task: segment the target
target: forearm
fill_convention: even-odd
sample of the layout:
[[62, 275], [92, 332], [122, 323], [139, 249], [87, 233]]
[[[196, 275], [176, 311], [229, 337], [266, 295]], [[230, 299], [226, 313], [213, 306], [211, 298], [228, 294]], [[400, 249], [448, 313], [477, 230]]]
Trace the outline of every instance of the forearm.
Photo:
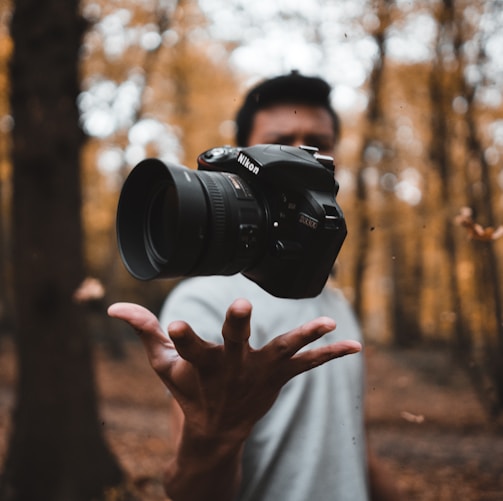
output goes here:
[[241, 463], [243, 447], [243, 443], [223, 443], [215, 438], [209, 439], [192, 437], [185, 433], [183, 433], [176, 455], [168, 467], [165, 476], [165, 491], [172, 501], [205, 501], [212, 499], [223, 501], [232, 501], [237, 493], [241, 479]]

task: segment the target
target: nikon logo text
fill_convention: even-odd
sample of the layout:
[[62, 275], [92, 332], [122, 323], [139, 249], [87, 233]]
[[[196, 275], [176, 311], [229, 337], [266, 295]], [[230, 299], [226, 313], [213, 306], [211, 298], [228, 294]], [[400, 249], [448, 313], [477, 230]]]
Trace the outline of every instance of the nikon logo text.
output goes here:
[[241, 152], [238, 156], [237, 161], [252, 173], [256, 175], [260, 172], [260, 168], [256, 165], [247, 157], [242, 153]]

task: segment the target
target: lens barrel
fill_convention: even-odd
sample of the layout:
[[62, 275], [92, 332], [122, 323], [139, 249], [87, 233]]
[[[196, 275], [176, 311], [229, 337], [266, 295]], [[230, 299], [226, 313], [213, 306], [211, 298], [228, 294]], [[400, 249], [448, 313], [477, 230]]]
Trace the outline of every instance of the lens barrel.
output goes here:
[[266, 215], [249, 185], [236, 174], [225, 172], [195, 171], [182, 166], [167, 164], [157, 159], [148, 159], [139, 163], [126, 179], [120, 195], [117, 216], [117, 235], [120, 254], [127, 269], [136, 279], [147, 280], [163, 277], [167, 278], [202, 275], [230, 275], [240, 272], [255, 263], [264, 252], [266, 227]]

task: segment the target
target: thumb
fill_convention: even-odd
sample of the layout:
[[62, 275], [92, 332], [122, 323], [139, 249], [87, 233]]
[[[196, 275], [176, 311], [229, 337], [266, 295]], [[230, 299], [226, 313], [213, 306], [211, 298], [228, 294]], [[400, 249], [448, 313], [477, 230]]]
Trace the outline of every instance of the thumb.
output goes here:
[[158, 321], [154, 314], [144, 307], [133, 303], [120, 302], [111, 305], [108, 309], [107, 312], [110, 317], [120, 319], [128, 323], [136, 330], [140, 332], [155, 332], [158, 330], [162, 330]]
[[155, 355], [158, 349], [172, 347], [172, 342], [162, 329], [156, 316], [150, 311], [144, 307], [133, 303], [120, 302], [114, 304], [109, 307], [107, 312], [110, 317], [119, 319], [124, 321], [136, 330], [147, 350], [150, 356]]

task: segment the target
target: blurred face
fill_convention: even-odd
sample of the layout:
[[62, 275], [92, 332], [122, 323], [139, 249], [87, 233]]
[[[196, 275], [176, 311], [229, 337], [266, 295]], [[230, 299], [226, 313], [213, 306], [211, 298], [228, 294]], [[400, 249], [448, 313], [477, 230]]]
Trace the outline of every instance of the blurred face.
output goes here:
[[320, 153], [333, 156], [336, 143], [332, 118], [328, 111], [322, 107], [296, 104], [279, 104], [257, 112], [255, 116], [249, 140], [249, 145], [260, 144], [282, 144], [294, 146], [304, 145], [317, 147]]

